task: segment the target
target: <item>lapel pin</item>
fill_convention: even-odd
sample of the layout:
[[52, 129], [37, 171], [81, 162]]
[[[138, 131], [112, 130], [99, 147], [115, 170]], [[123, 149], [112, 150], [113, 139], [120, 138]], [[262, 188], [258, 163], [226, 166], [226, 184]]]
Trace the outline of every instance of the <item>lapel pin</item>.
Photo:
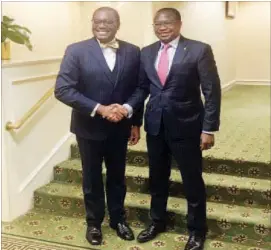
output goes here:
[[184, 50], [186, 50], [186, 47], [184, 47]]

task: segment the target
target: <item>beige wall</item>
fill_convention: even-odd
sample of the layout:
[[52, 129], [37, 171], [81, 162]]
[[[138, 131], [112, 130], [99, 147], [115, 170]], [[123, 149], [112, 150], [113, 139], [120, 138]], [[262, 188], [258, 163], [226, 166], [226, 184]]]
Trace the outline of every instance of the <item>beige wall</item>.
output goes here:
[[180, 11], [183, 18], [183, 24], [182, 31], [183, 35], [189, 38], [199, 40], [207, 43], [211, 45], [213, 50], [219, 73], [222, 85], [229, 83], [235, 79], [235, 42], [235, 31], [236, 19], [231, 20], [225, 19], [225, 2], [188, 2], [184, 3], [181, 3]]
[[27, 27], [32, 31], [31, 40], [33, 47], [33, 51], [31, 52], [24, 46], [13, 43], [11, 43], [12, 48], [11, 53], [12, 59], [17, 60], [44, 59], [42, 58], [62, 56], [67, 44], [80, 40], [80, 33], [78, 27], [80, 27], [80, 10], [78, 2], [2, 2], [2, 15], [7, 15], [15, 19], [14, 23]]
[[159, 9], [168, 7], [177, 8], [177, 10], [180, 6], [180, 2], [173, 2], [175, 1], [169, 2], [163, 1], [159, 1], [157, 2], [152, 2], [152, 6], [153, 14], [154, 15]]
[[240, 80], [266, 80], [270, 82], [270, 35], [270, 2], [239, 2], [239, 12], [237, 18], [238, 24], [237, 28], [238, 32], [236, 34], [237, 38], [236, 69], [236, 78]]
[[12, 59], [19, 60], [39, 59], [62, 56], [67, 45], [74, 42], [91, 37], [91, 18], [94, 10], [99, 7], [107, 5], [118, 9], [121, 17], [121, 27], [118, 33], [119, 38], [136, 44], [141, 47], [156, 41], [152, 28], [152, 16], [155, 11], [163, 7], [174, 7], [180, 10], [183, 21], [182, 33], [189, 38], [200, 40], [208, 43], [212, 46], [220, 75], [222, 84], [226, 84], [236, 79], [261, 79], [266, 80], [270, 79], [270, 2], [245, 2], [239, 3], [240, 7], [236, 18], [230, 20], [225, 18], [225, 2], [2, 2], [2, 12], [15, 18], [16, 23], [27, 26], [32, 32], [31, 40], [34, 46], [33, 52], [29, 52], [26, 47], [12, 43]]

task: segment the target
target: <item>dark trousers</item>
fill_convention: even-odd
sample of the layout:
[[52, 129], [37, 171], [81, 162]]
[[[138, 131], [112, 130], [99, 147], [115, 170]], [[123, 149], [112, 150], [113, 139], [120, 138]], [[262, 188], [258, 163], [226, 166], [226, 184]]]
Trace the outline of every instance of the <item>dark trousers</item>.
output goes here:
[[171, 154], [175, 159], [181, 173], [185, 194], [188, 205], [187, 224], [189, 232], [203, 236], [207, 233], [206, 214], [206, 196], [205, 185], [202, 176], [202, 153], [200, 149], [200, 135], [194, 137], [196, 138], [172, 139], [162, 124], [159, 134], [155, 136], [147, 134], [147, 144], [149, 160], [149, 175], [151, 199], [151, 210], [150, 214], [154, 223], [158, 223], [165, 224], [167, 203], [169, 192], [169, 181], [171, 166]]
[[86, 219], [88, 226], [95, 226], [99, 227], [103, 221], [105, 213], [105, 197], [103, 180], [102, 175], [102, 163], [104, 159], [106, 169], [106, 183], [105, 187], [106, 191], [107, 205], [109, 213], [111, 226], [115, 227], [117, 223], [125, 220], [124, 202], [126, 193], [125, 174], [125, 168], [127, 148], [127, 144], [128, 140], [127, 137], [121, 137], [113, 134], [106, 139], [102, 141], [88, 140], [83, 138], [77, 137], [77, 140], [81, 157], [83, 174], [83, 191], [86, 214]]

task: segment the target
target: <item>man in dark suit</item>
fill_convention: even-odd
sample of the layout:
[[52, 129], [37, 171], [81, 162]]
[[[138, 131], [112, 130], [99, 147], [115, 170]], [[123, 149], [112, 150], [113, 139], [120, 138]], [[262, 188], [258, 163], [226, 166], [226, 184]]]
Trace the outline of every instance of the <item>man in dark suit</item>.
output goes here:
[[125, 103], [137, 87], [140, 56], [139, 48], [126, 42], [114, 39], [120, 24], [119, 16], [116, 10], [107, 7], [103, 7], [96, 10], [93, 15], [92, 24], [93, 38], [73, 44], [67, 47], [56, 82], [55, 95], [58, 100], [72, 107], [71, 131], [76, 135], [82, 161], [83, 177], [83, 190], [86, 214], [87, 227], [86, 238], [93, 245], [101, 244], [102, 240], [101, 226], [105, 213], [105, 199], [102, 175], [102, 163], [104, 159], [106, 168], [106, 189], [107, 203], [110, 219], [110, 226], [117, 231], [118, 236], [126, 240], [134, 240], [134, 234], [126, 222], [125, 216], [124, 201], [126, 192], [125, 177], [125, 166], [127, 146], [129, 136], [131, 144], [136, 144], [139, 139], [139, 128], [142, 124], [142, 110], [136, 113], [131, 117], [124, 107]]
[[[207, 230], [206, 219], [206, 200], [205, 187], [202, 175], [202, 150], [211, 148], [214, 144], [214, 137], [213, 133], [219, 129], [219, 123], [221, 99], [221, 92], [220, 81], [211, 47], [207, 44], [201, 42], [188, 39], [180, 35], [181, 21], [180, 13], [176, 9], [170, 8], [165, 8], [158, 11], [154, 18], [154, 31], [159, 41], [142, 49], [139, 86], [127, 103], [136, 112], [150, 93], [150, 98], [146, 106], [145, 119], [145, 129], [147, 133], [147, 144], [149, 160], [149, 178], [151, 198], [151, 209], [150, 213], [152, 221], [151, 225], [139, 234], [138, 241], [143, 242], [151, 240], [165, 230], [166, 211], [169, 187], [169, 182], [171, 162], [171, 154], [176, 159], [180, 170], [188, 206], [187, 224], [190, 236], [185, 248], [187, 250], [198, 250], [203, 248]], [[202, 103], [200, 87], [205, 98], [205, 104]]]

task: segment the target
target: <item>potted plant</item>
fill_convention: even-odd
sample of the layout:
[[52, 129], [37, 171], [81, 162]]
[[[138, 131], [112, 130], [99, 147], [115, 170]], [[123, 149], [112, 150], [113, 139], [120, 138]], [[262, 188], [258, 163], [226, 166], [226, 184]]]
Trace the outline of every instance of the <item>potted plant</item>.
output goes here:
[[30, 38], [29, 36], [32, 32], [27, 28], [13, 23], [14, 19], [11, 18], [7, 16], [3, 16], [1, 23], [1, 37], [2, 53], [2, 57], [1, 55], [2, 60], [6, 60], [10, 59], [10, 41], [12, 41], [15, 43], [25, 45], [31, 52], [32, 50], [32, 46], [30, 42]]

